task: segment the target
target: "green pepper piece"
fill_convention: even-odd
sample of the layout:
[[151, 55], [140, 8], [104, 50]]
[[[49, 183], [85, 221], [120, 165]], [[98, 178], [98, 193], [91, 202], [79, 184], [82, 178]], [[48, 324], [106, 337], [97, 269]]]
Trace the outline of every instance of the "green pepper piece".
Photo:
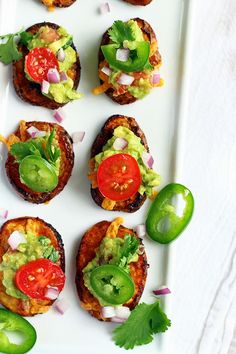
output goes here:
[[36, 192], [49, 192], [53, 190], [57, 186], [58, 182], [58, 178], [55, 171], [54, 167], [46, 160], [39, 156], [33, 155], [27, 155], [21, 162], [19, 168], [20, 177], [23, 183], [27, 185], [30, 189]]
[[190, 221], [193, 213], [194, 205], [194, 200], [191, 191], [183, 185], [175, 183], [172, 183], [163, 188], [157, 196], [149, 209], [146, 221], [146, 225], [147, 233], [153, 240], [158, 242], [162, 244], [166, 244], [172, 241], [177, 238], [186, 227]]
[[[34, 345], [36, 341], [37, 337], [36, 332], [34, 328], [29, 322], [19, 315], [18, 315], [7, 310], [1, 308], [0, 311], [0, 352], [8, 354], [22, 354], [28, 352]], [[23, 340], [22, 344], [16, 344], [12, 343], [4, 332], [4, 330], [12, 332], [16, 331], [18, 333], [22, 334]]]
[[[102, 46], [101, 47], [102, 52], [105, 58], [109, 64], [111, 68], [118, 70], [122, 70], [124, 72], [133, 72], [142, 71], [148, 63], [149, 59], [150, 47], [150, 43], [146, 41], [141, 41], [143, 42], [136, 42], [136, 46], [135, 50], [131, 50], [129, 59], [126, 61], [120, 61], [116, 59], [117, 45], [118, 44], [110, 44]], [[149, 63], [148, 69], [152, 68]]]
[[115, 265], [105, 264], [107, 265], [100, 266], [94, 269], [91, 273], [90, 277], [91, 285], [92, 289], [97, 296], [106, 302], [112, 305], [119, 305], [123, 304], [129, 300], [133, 295], [135, 290], [135, 286], [133, 281], [131, 277], [122, 269]]

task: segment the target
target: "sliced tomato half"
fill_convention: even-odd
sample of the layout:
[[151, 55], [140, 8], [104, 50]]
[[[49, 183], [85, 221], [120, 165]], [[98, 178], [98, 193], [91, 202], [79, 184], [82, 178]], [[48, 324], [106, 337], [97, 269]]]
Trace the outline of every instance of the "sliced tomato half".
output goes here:
[[116, 201], [123, 201], [128, 199], [134, 195], [138, 190], [141, 184], [142, 180], [140, 170], [137, 161], [131, 155], [127, 154], [115, 154], [103, 160], [99, 166], [97, 173], [97, 177], [98, 187], [101, 193], [106, 197], [111, 200]]
[[25, 58], [25, 66], [27, 73], [33, 81], [37, 82], [38, 83], [42, 83], [43, 80], [47, 80], [47, 76], [48, 70], [52, 68], [57, 68], [55, 69], [59, 70], [59, 64], [57, 58], [53, 52], [49, 49], [44, 47], [39, 47], [41, 48], [35, 48], [31, 50]]
[[15, 277], [15, 282], [18, 289], [31, 298], [42, 300], [49, 300], [45, 295], [47, 291], [50, 287], [56, 288], [59, 292], [63, 289], [65, 282], [65, 275], [61, 268], [58, 265], [47, 259], [42, 258], [28, 263], [20, 267], [17, 271]]

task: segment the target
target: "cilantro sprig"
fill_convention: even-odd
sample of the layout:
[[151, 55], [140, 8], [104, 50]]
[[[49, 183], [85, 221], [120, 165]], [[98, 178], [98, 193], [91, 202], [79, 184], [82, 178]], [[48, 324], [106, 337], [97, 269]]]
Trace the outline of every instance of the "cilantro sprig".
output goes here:
[[153, 339], [153, 335], [158, 333], [165, 332], [171, 325], [171, 321], [167, 317], [160, 307], [159, 300], [152, 304], [141, 303], [132, 311], [128, 319], [121, 325], [115, 328], [113, 332], [113, 339], [116, 345], [123, 348], [128, 349], [132, 349], [136, 346], [142, 345], [150, 343]]
[[14, 61], [18, 61], [22, 58], [22, 54], [18, 49], [17, 43], [21, 43], [25, 45], [27, 45], [30, 40], [32, 39], [33, 35], [29, 33], [22, 30], [19, 31], [15, 33], [1, 36], [0, 37], [0, 42], [4, 42], [0, 44], [0, 61], [6, 65], [10, 64]]
[[118, 20], [113, 23], [112, 27], [108, 30], [108, 34], [110, 38], [113, 42], [119, 44], [117, 45], [122, 46], [124, 41], [126, 40], [130, 41], [134, 41], [135, 39], [134, 34], [133, 36], [132, 30], [128, 23], [124, 22], [120, 20]]
[[133, 257], [137, 252], [139, 247], [139, 242], [137, 238], [131, 235], [127, 234], [124, 238], [124, 243], [119, 250], [119, 256], [118, 260], [117, 265], [118, 266], [122, 268], [126, 271], [129, 272], [129, 268], [128, 266]]
[[15, 143], [11, 146], [10, 152], [15, 158], [18, 163], [22, 163], [21, 162], [26, 156], [30, 155], [34, 155], [39, 156], [45, 159], [51, 164], [55, 165], [57, 161], [60, 156], [60, 149], [56, 147], [53, 143], [53, 139], [55, 138], [55, 129], [53, 129], [50, 134], [50, 135], [44, 138], [41, 138], [31, 139], [25, 142], [21, 142]]

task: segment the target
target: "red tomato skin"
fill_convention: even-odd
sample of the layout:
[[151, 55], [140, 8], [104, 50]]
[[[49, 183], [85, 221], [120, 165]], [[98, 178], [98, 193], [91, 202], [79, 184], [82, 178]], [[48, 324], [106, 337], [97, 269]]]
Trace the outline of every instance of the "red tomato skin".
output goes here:
[[59, 72], [59, 64], [57, 58], [53, 52], [49, 49], [44, 47], [39, 47], [41, 48], [35, 48], [31, 50], [25, 58], [25, 68], [27, 73], [33, 81], [37, 82], [38, 83], [42, 83], [43, 79], [47, 81], [47, 74], [49, 69], [54, 68], [58, 70]]
[[30, 262], [20, 267], [17, 271], [15, 277], [15, 282], [18, 289], [26, 295], [31, 298], [42, 300], [49, 300], [45, 295], [48, 288], [52, 287], [57, 288], [59, 292], [64, 288], [65, 282], [65, 275], [61, 268], [56, 264], [49, 260], [44, 258], [43, 258]]
[[134, 157], [128, 154], [119, 153], [109, 157], [102, 161], [98, 168], [97, 175], [97, 179], [99, 191], [107, 198], [114, 201], [122, 201], [126, 200], [135, 195], [139, 188], [142, 182], [142, 178], [138, 164]]

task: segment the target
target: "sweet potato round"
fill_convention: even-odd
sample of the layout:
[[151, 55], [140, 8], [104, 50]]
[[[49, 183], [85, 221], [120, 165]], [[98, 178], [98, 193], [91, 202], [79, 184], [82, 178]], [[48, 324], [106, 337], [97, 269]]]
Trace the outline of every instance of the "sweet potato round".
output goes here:
[[[76, 282], [77, 290], [80, 300], [81, 306], [99, 320], [106, 321], [110, 321], [110, 319], [105, 319], [102, 315], [101, 310], [101, 306], [96, 298], [92, 295], [84, 284], [83, 275], [83, 268], [95, 257], [96, 251], [105, 235], [108, 228], [111, 222], [105, 221], [101, 221], [88, 230], [82, 238], [79, 248], [76, 260]], [[147, 275], [147, 270], [148, 266], [145, 251], [139, 255], [138, 261], [134, 263], [130, 263], [130, 274], [135, 284], [135, 292], [132, 298], [124, 305], [128, 307], [132, 310], [138, 303], [144, 289]], [[127, 233], [133, 235], [139, 239], [140, 245], [142, 242], [133, 230], [120, 225], [117, 237], [123, 238]]]
[[[101, 152], [102, 152], [103, 147], [112, 136], [115, 128], [119, 126], [123, 126], [129, 129], [136, 135], [141, 138], [141, 143], [143, 144], [147, 151], [149, 151], [149, 149], [146, 138], [143, 132], [134, 118], [129, 117], [120, 115], [113, 115], [106, 121], [100, 132], [97, 136], [92, 146], [91, 153], [91, 159]], [[146, 199], [146, 194], [141, 195], [138, 191], [134, 196], [124, 201], [116, 202], [115, 206], [112, 211], [122, 211], [131, 213], [137, 211], [142, 205]], [[104, 199], [104, 197], [100, 192], [98, 188], [91, 188], [91, 194], [93, 199], [97, 205], [101, 206]]]
[[[52, 123], [32, 121], [26, 123], [27, 128], [33, 126], [42, 131], [50, 131], [55, 127], [55, 132], [61, 152], [61, 158], [60, 169], [58, 179], [58, 184], [54, 190], [50, 192], [44, 192], [42, 193], [33, 191], [20, 181], [19, 170], [19, 165], [14, 158], [9, 152], [5, 166], [7, 175], [9, 180], [13, 187], [22, 198], [30, 202], [39, 204], [44, 203], [49, 201], [62, 191], [66, 185], [71, 175], [74, 163], [74, 156], [72, 139], [62, 126]], [[14, 134], [20, 138], [20, 128], [18, 127]], [[30, 136], [26, 131], [27, 135], [27, 139], [30, 139]]]
[[[66, 103], [60, 104], [49, 98], [45, 96], [41, 93], [41, 86], [34, 82], [27, 79], [25, 73], [24, 69], [25, 57], [29, 52], [26, 46], [19, 45], [18, 49], [23, 55], [22, 59], [13, 63], [13, 83], [15, 90], [17, 94], [22, 100], [27, 102], [33, 105], [40, 106], [50, 109], [57, 109], [65, 105]], [[74, 89], [77, 89], [79, 83], [81, 70], [79, 57], [77, 54], [77, 61], [73, 65], [71, 69], [71, 73], [74, 84]], [[26, 31], [33, 34], [37, 33], [41, 26], [47, 26], [55, 30], [59, 28], [59, 26], [53, 23], [47, 22], [42, 22], [29, 27]], [[77, 50], [72, 42], [72, 47]]]
[[[51, 4], [50, 2], [50, 6], [54, 6], [62, 8], [63, 7], [68, 7], [72, 5], [76, 0], [53, 0]], [[44, 5], [48, 6], [48, 0], [41, 0], [41, 1]]]
[[[63, 242], [60, 235], [53, 227], [53, 226], [39, 218], [31, 217], [21, 217], [14, 219], [10, 220], [4, 223], [0, 230], [0, 263], [2, 262], [2, 258], [5, 253], [11, 249], [8, 243], [8, 239], [12, 232], [16, 230], [26, 231], [29, 227], [32, 232], [32, 228], [36, 237], [45, 236], [51, 240], [51, 243], [60, 254], [60, 258], [57, 263], [65, 273], [65, 260], [64, 247]], [[32, 299], [24, 300], [15, 298], [11, 296], [6, 293], [4, 285], [2, 284], [3, 276], [3, 272], [0, 272], [0, 304], [7, 308], [11, 311], [16, 313], [22, 316], [31, 316], [42, 313], [47, 312], [53, 304], [54, 300], [42, 300]]]
[[[115, 91], [113, 88], [109, 88], [105, 93], [109, 97], [115, 102], [121, 105], [128, 104], [135, 102], [137, 99], [128, 92], [117, 96], [113, 96]], [[138, 24], [143, 33], [150, 43], [151, 44], [157, 42], [156, 36], [152, 28], [148, 22], [139, 18], [135, 18], [132, 20], [135, 20]], [[151, 64], [153, 65], [157, 65], [161, 63], [161, 56], [158, 50], [159, 49], [157, 49], [154, 55], [152, 55], [149, 59]], [[109, 28], [104, 34], [102, 38], [101, 44], [100, 46], [109, 44], [111, 42], [109, 36], [108, 32]], [[99, 54], [99, 64], [105, 60], [105, 59], [100, 47]], [[101, 79], [100, 81], [101, 85], [103, 82]]]

